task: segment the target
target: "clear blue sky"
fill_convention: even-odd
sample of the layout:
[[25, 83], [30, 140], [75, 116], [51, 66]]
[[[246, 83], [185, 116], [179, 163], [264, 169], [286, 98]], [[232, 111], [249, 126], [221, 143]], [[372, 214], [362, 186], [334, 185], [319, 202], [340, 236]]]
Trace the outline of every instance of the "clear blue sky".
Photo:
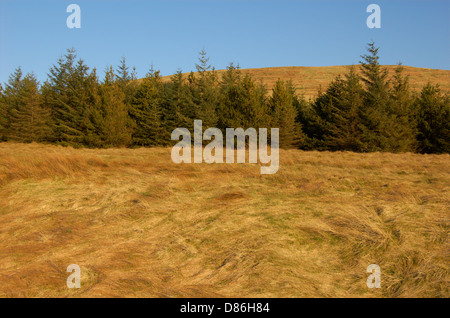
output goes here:
[[[193, 70], [200, 50], [204, 47], [216, 69], [223, 69], [232, 61], [240, 64], [241, 68], [252, 68], [282, 66], [320, 66], [357, 64], [365, 50], [365, 44], [373, 39], [381, 49], [381, 64], [396, 64], [400, 61], [406, 65], [430, 68], [450, 69], [450, 0], [407, 1], [397, 0], [380, 1], [340, 0], [323, 1], [319, 0], [300, 1], [268, 0], [166, 0], [154, 1], [122, 0], [104, 1], [64, 0], [40, 1], [0, 0], [0, 83], [4, 83], [16, 67], [21, 66], [24, 72], [34, 72], [41, 81], [45, 79], [49, 68], [69, 48], [74, 47], [89, 66], [97, 68], [101, 77], [107, 65], [117, 65], [122, 55], [126, 56], [128, 63], [136, 66], [139, 77], [143, 77], [152, 64], [165, 75], [173, 74], [179, 67], [185, 72]], [[369, 29], [366, 25], [366, 7], [373, 2], [381, 6], [382, 29]], [[66, 7], [73, 2], [81, 7], [81, 29], [69, 29], [66, 25]]]

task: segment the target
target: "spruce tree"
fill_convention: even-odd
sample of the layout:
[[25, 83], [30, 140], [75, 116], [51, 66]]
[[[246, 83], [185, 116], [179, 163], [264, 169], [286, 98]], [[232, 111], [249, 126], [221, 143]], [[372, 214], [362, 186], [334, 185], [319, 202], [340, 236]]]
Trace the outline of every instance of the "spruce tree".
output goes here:
[[[84, 79], [82, 89], [79, 95], [80, 97], [79, 103], [80, 109], [84, 111], [82, 124], [81, 126], [83, 137], [82, 144], [91, 147], [102, 147], [103, 145], [101, 136], [102, 132], [102, 119], [103, 121], [101, 106], [102, 108], [99, 92], [99, 80], [96, 73], [95, 67], [90, 74]], [[81, 60], [77, 63], [80, 65], [85, 65]]]
[[[241, 80], [240, 87], [242, 104], [241, 108], [243, 115], [243, 127], [265, 128], [269, 127], [271, 119], [267, 103], [267, 88], [261, 83], [256, 83], [252, 77], [246, 74]], [[293, 93], [294, 102], [296, 101], [296, 97]]]
[[450, 153], [450, 97], [442, 93], [438, 85], [434, 86], [429, 83], [422, 89], [420, 96], [416, 99], [417, 115], [417, 126], [418, 132], [417, 136], [418, 146], [418, 150], [422, 153]]
[[390, 94], [392, 101], [390, 104], [390, 112], [394, 118], [393, 125], [390, 130], [391, 134], [391, 141], [390, 150], [403, 152], [416, 150], [417, 144], [416, 140], [417, 130], [414, 114], [414, 101], [411, 95], [408, 77], [403, 75], [403, 68], [400, 63], [395, 71], [395, 75], [394, 75]]
[[294, 101], [294, 106], [296, 109], [297, 114], [296, 121], [301, 128], [302, 126], [302, 131], [304, 136], [303, 141], [300, 145], [300, 148], [306, 150], [315, 148], [313, 147], [314, 142], [311, 137], [314, 133], [313, 132], [313, 125], [312, 127], [313, 118], [316, 116], [312, 107], [313, 103], [311, 99], [307, 101], [304, 95], [299, 95]]
[[50, 110], [43, 107], [41, 97], [39, 90], [39, 85], [37, 80], [33, 74], [27, 74], [21, 82], [21, 86], [18, 93], [18, 103], [10, 110], [9, 129], [9, 139], [20, 142], [41, 142], [46, 140], [51, 133], [50, 120]]
[[244, 126], [243, 98], [242, 94], [243, 92], [241, 84], [241, 75], [240, 68], [231, 63], [222, 77], [221, 84], [221, 98], [219, 106], [217, 110], [218, 121], [218, 125], [224, 132], [226, 128], [239, 128]]
[[108, 147], [112, 146], [116, 147], [123, 146], [127, 146], [131, 144], [132, 124], [131, 118], [129, 116], [129, 110], [125, 102], [125, 94], [121, 88], [120, 84], [120, 79], [116, 78], [112, 66], [106, 72], [104, 81], [100, 88], [99, 92], [102, 106], [101, 111], [102, 115], [101, 122], [101, 133], [103, 147]]
[[165, 99], [164, 88], [159, 71], [155, 71], [152, 67], [138, 88], [130, 108], [130, 116], [135, 121], [136, 125], [132, 136], [133, 144], [140, 146], [155, 146], [164, 144], [169, 141], [164, 140], [164, 134], [162, 122], [162, 112], [163, 104]]
[[304, 149], [309, 149], [328, 150], [332, 149], [333, 145], [330, 141], [331, 136], [336, 133], [336, 127], [333, 127], [333, 121], [335, 121], [340, 108], [340, 103], [342, 102], [345, 83], [344, 79], [339, 75], [332, 81], [325, 92], [320, 89], [316, 98], [312, 104], [311, 110], [305, 109], [300, 115], [307, 137], [305, 143]]
[[262, 84], [257, 84], [251, 76], [242, 74], [239, 67], [231, 63], [222, 77], [220, 90], [221, 98], [217, 114], [219, 119], [218, 126], [225, 131], [226, 128], [237, 128], [241, 127], [245, 129], [251, 127], [256, 128], [265, 128], [270, 126], [270, 118], [268, 111], [266, 98], [267, 90]]
[[22, 86], [23, 76], [22, 70], [19, 66], [9, 77], [5, 87], [3, 91], [2, 97], [3, 103], [3, 114], [4, 118], [3, 123], [3, 139], [8, 139], [9, 134], [10, 122], [12, 110], [17, 108], [19, 105], [19, 94]]
[[280, 138], [279, 143], [281, 148], [289, 148], [299, 146], [299, 144], [303, 138], [301, 130], [296, 121], [297, 114], [294, 105], [294, 96], [292, 86], [289, 82], [287, 83], [279, 79], [272, 90], [272, 96], [269, 97], [268, 102], [269, 111], [271, 115], [271, 127], [275, 128], [279, 128], [279, 132]]
[[117, 68], [117, 80], [119, 84], [127, 84], [132, 78], [132, 77], [129, 71], [129, 68], [126, 63], [126, 59], [123, 55]]
[[379, 62], [379, 58], [378, 54], [379, 48], [376, 47], [374, 42], [368, 43], [368, 54], [361, 56], [363, 60], [360, 63], [360, 69], [362, 74], [361, 78], [364, 84], [365, 92], [364, 107], [361, 111], [361, 115], [363, 132], [364, 148], [368, 151], [383, 151], [390, 150], [390, 146], [391, 130], [394, 123], [395, 117], [390, 114], [389, 109], [391, 100], [389, 94], [389, 88], [388, 73], [387, 69], [381, 66]]
[[203, 120], [203, 129], [207, 129], [209, 127], [217, 127], [218, 118], [216, 113], [216, 109], [220, 101], [220, 98], [218, 86], [218, 77], [215, 69], [209, 64], [209, 58], [204, 50], [200, 51], [199, 64], [196, 64], [197, 74], [192, 80], [194, 85], [191, 86], [191, 92], [194, 104], [196, 104], [197, 118]]
[[348, 74], [346, 74], [341, 87], [341, 92], [331, 105], [330, 110], [331, 115], [329, 119], [329, 129], [324, 137], [326, 145], [332, 150], [343, 150], [359, 152], [364, 150], [364, 146], [361, 137], [361, 122], [360, 113], [363, 103], [363, 89], [360, 80], [353, 67], [351, 67]]
[[196, 118], [195, 109], [193, 106], [191, 97], [189, 93], [189, 89], [183, 78], [182, 70], [178, 70], [175, 74], [171, 76], [170, 82], [166, 86], [166, 98], [163, 109], [163, 122], [166, 138], [170, 139], [170, 135], [173, 130], [177, 128], [182, 127], [189, 129], [193, 129], [193, 122]]
[[52, 66], [48, 75], [48, 79], [44, 84], [42, 89], [44, 104], [51, 109], [53, 122], [54, 138], [53, 140], [59, 143], [77, 146], [85, 145], [90, 146], [96, 146], [99, 142], [99, 126], [98, 119], [99, 115], [98, 84], [98, 80], [95, 69], [89, 73], [89, 67], [81, 60], [76, 61], [76, 54], [74, 49], [70, 49], [65, 56], [59, 59], [56, 65]]

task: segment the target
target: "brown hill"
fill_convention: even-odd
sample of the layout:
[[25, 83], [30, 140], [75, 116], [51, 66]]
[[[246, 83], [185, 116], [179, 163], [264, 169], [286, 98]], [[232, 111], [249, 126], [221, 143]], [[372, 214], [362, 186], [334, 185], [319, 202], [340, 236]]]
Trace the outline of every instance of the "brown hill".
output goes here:
[[[348, 72], [349, 66], [329, 66], [325, 67], [281, 67], [242, 69], [243, 74], [249, 74], [257, 80], [261, 80], [270, 90], [278, 79], [291, 80], [296, 88], [299, 94], [303, 94], [307, 99], [315, 97], [320, 86], [325, 89], [332, 80], [339, 74], [344, 74]], [[450, 92], [450, 70], [433, 69], [404, 66], [404, 73], [410, 77], [410, 82], [411, 86], [414, 91], [420, 91], [423, 86], [429, 82], [433, 84], [439, 84], [442, 90]], [[396, 65], [387, 65], [390, 75], [393, 75]], [[169, 80], [171, 76], [165, 76], [163, 80]], [[220, 75], [225, 70], [217, 70]]]

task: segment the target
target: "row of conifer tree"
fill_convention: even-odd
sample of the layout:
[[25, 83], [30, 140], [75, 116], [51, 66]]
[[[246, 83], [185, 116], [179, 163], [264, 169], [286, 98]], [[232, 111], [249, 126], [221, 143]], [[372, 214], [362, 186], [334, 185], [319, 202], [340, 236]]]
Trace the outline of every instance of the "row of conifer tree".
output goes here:
[[143, 79], [137, 79], [135, 68], [129, 70], [124, 57], [117, 68], [110, 67], [106, 70], [104, 78], [100, 81], [95, 69], [91, 70], [81, 59], [77, 59], [75, 51], [71, 49], [50, 68], [47, 80], [41, 85], [32, 73], [23, 75], [20, 67], [13, 73], [3, 88], [0, 84], [0, 137], [2, 141], [55, 143], [77, 147], [167, 146], [174, 143], [170, 137], [174, 128], [185, 127], [192, 131], [194, 119], [202, 119], [204, 129], [209, 127], [226, 128], [265, 128], [276, 127], [280, 129], [280, 147], [325, 150], [343, 150], [359, 152], [385, 151], [396, 152], [450, 153], [450, 99], [448, 93], [443, 93], [438, 86], [427, 84], [420, 93], [415, 93], [410, 89], [408, 77], [403, 75], [401, 64], [390, 77], [386, 68], [379, 64], [378, 48], [371, 42], [359, 66], [350, 67], [347, 74], [335, 78], [324, 91], [319, 90], [316, 98], [308, 100], [298, 93], [291, 82], [278, 80], [271, 91], [231, 63], [221, 77], [208, 63], [209, 59], [204, 51], [200, 52], [199, 62], [196, 66], [197, 72], [184, 76], [180, 70], [167, 82], [152, 68]]

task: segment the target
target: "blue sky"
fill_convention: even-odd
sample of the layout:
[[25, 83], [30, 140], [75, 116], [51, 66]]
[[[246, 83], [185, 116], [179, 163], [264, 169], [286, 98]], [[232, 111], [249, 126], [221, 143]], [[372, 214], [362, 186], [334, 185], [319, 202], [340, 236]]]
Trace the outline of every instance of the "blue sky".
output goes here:
[[[24, 72], [34, 71], [40, 81], [44, 81], [49, 68], [69, 48], [74, 47], [89, 66], [97, 68], [101, 78], [107, 65], [116, 65], [124, 54], [129, 64], [136, 66], [139, 77], [143, 77], [152, 64], [164, 75], [172, 74], [179, 68], [186, 72], [194, 69], [199, 51], [204, 48], [210, 57], [210, 62], [218, 69], [223, 69], [231, 62], [239, 63], [242, 68], [252, 68], [282, 66], [320, 66], [357, 64], [364, 53], [366, 43], [373, 39], [380, 48], [381, 64], [396, 64], [400, 61], [406, 65], [430, 68], [450, 69], [450, 0], [407, 1], [321, 0], [298, 1], [274, 0], [161, 0], [157, 1], [139, 0], [88, 0], [54, 0], [50, 1], [0, 0], [0, 83], [4, 83], [16, 67], [21, 66]], [[366, 8], [371, 2], [381, 6], [382, 29], [369, 29], [366, 24], [367, 17]], [[81, 29], [69, 29], [66, 25], [66, 7], [73, 2], [81, 7]]]

